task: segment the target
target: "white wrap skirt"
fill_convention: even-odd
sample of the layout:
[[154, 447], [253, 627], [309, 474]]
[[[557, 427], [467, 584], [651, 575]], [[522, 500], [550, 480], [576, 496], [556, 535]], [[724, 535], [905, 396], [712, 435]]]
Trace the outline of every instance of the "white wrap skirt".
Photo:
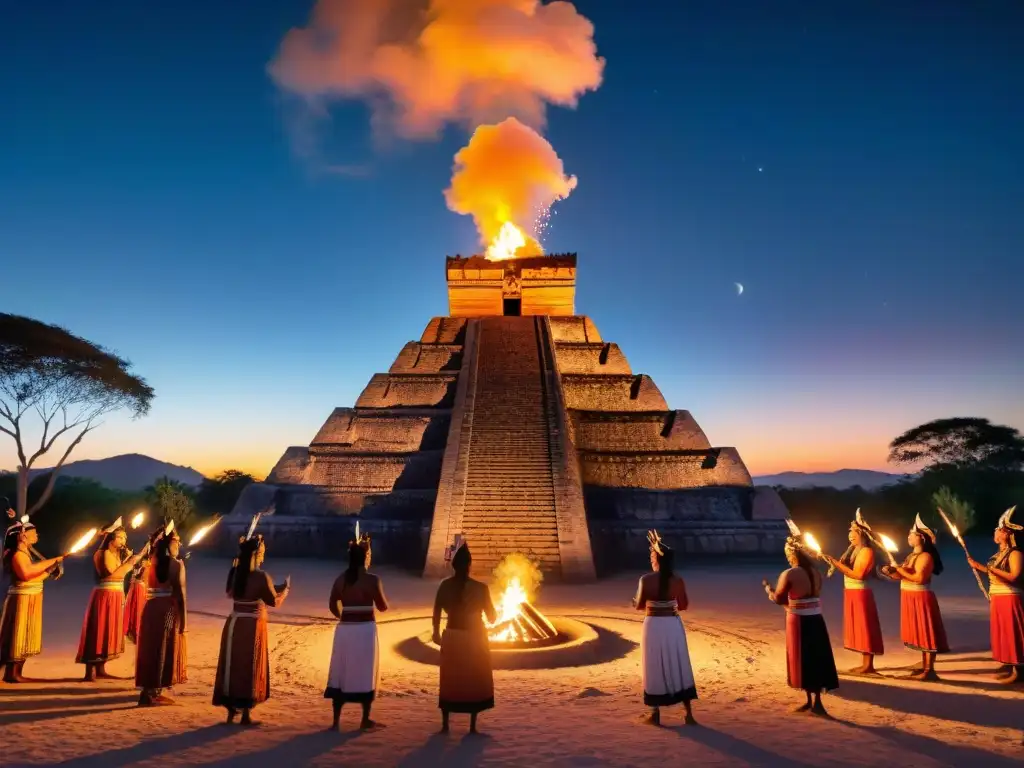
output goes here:
[[647, 616], [643, 623], [641, 644], [644, 698], [645, 706], [669, 706], [697, 698], [695, 682], [689, 655], [685, 629], [679, 615], [669, 616]]
[[372, 621], [350, 623], [338, 622], [335, 632], [327, 686], [323, 697], [342, 702], [372, 702], [379, 683], [379, 647], [376, 622]]

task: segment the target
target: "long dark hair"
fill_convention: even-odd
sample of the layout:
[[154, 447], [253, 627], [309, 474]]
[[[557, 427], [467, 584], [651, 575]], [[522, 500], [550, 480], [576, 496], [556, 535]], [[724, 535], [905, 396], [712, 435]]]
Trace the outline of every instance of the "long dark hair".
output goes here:
[[458, 586], [457, 594], [460, 600], [469, 579], [469, 573], [472, 560], [471, 554], [467, 545], [463, 544], [454, 554], [452, 560], [452, 565], [454, 573], [454, 578]]
[[922, 543], [922, 550], [930, 554], [933, 560], [933, 575], [939, 575], [944, 571], [944, 566], [938, 550], [935, 544], [930, 537], [923, 533], [919, 533]]
[[232, 595], [236, 600], [244, 596], [247, 582], [255, 564], [255, 556], [264, 539], [258, 535], [242, 542], [239, 548], [237, 569], [235, 568], [232, 589]]
[[811, 586], [813, 591], [817, 588], [818, 584], [815, 579], [817, 572], [814, 561], [802, 547], [795, 547], [794, 552], [798, 565], [802, 569], [806, 572], [810, 580]]
[[674, 551], [663, 544], [662, 545], [662, 554], [656, 554], [658, 566], [659, 579], [658, 594], [658, 600], [663, 601], [668, 599], [670, 583], [674, 575]]
[[364, 568], [366, 561], [368, 552], [368, 548], [356, 542], [352, 542], [349, 546], [349, 563], [344, 575], [344, 580], [347, 585], [351, 585], [355, 584], [359, 577], [360, 571]]
[[165, 536], [161, 538], [157, 545], [156, 564], [156, 577], [158, 582], [162, 583], [166, 582], [169, 576], [170, 565], [172, 558], [170, 552], [170, 544], [174, 534], [170, 536]]

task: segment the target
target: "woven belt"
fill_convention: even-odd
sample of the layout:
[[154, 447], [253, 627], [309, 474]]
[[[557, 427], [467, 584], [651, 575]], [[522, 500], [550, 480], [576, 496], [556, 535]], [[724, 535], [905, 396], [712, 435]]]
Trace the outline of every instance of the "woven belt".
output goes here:
[[802, 616], [821, 615], [820, 598], [808, 598], [810, 599], [790, 600], [786, 610], [790, 613]]
[[343, 623], [363, 623], [375, 621], [374, 606], [371, 605], [367, 606], [356, 606], [342, 607], [340, 612], [341, 616], [340, 621]]
[[235, 601], [233, 607], [233, 612], [230, 616], [237, 617], [244, 617], [249, 618], [256, 617], [261, 613], [262, 601]]
[[864, 580], [857, 579], [846, 576], [844, 576], [844, 588], [850, 590], [863, 590], [868, 588]]
[[9, 595], [28, 595], [41, 594], [43, 590], [43, 586], [42, 582], [31, 582], [33, 583], [28, 583], [10, 586], [7, 593]]
[[677, 603], [675, 599], [663, 601], [648, 601], [646, 604], [646, 616], [669, 617], [678, 616], [677, 607]]
[[172, 595], [172, 591], [169, 589], [153, 589], [149, 588], [151, 589], [147, 589], [147, 598], [152, 599], [158, 597], [169, 597]]
[[122, 581], [112, 582], [114, 581], [103, 581], [98, 584], [96, 589], [124, 592], [124, 586]]
[[1024, 589], [1000, 582], [991, 581], [989, 591], [990, 595], [1024, 595]]
[[932, 592], [930, 584], [920, 584], [911, 582], [901, 579], [900, 586], [901, 591], [922, 592]]

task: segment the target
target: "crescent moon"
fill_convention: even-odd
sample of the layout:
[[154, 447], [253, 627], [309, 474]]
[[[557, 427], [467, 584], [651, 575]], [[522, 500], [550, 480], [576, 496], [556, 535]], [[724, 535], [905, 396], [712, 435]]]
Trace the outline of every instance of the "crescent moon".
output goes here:
[[743, 294], [744, 292], [744, 287], [742, 283], [737, 282], [733, 285], [735, 285], [737, 292], [738, 296]]

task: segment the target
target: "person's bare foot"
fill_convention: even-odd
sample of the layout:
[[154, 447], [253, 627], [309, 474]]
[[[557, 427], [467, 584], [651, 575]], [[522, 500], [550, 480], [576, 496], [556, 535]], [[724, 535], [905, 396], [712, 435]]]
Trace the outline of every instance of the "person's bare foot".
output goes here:
[[796, 714], [810, 712], [813, 706], [808, 702], [794, 708], [792, 712]]
[[641, 723], [657, 727], [661, 727], [660, 712], [652, 712], [645, 715], [641, 716], [640, 721]]
[[1023, 676], [1019, 668], [1011, 668], [1011, 672], [1005, 676], [997, 678], [998, 682], [1005, 685], [1012, 685], [1024, 683], [1024, 674]]
[[359, 726], [361, 730], [369, 730], [380, 729], [386, 727], [386, 726], [371, 719], [365, 719], [361, 721], [360, 726]]
[[698, 725], [696, 720], [692, 713], [687, 713], [684, 718], [684, 725]]
[[822, 703], [819, 701], [812, 706], [810, 710], [811, 713], [817, 716], [830, 717], [829, 713], [827, 711], [824, 707]]

